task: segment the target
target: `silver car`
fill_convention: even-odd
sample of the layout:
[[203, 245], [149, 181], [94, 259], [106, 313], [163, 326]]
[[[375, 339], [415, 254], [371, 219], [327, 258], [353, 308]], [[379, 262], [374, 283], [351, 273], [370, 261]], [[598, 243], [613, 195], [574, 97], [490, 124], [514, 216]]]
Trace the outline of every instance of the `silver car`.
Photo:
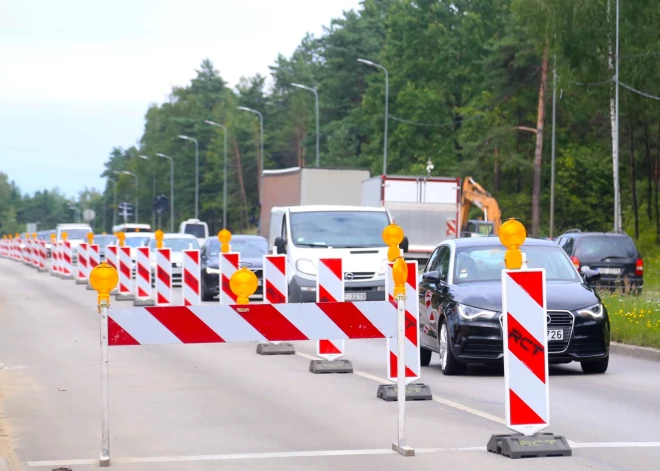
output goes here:
[[[172, 278], [173, 286], [178, 287], [182, 286], [182, 268], [183, 256], [182, 251], [185, 250], [195, 249], [200, 250], [200, 246], [198, 240], [194, 235], [177, 233], [164, 234], [163, 244], [163, 248], [171, 248]], [[149, 246], [151, 253], [152, 277], [152, 285], [155, 285], [156, 253], [156, 240], [152, 239]]]

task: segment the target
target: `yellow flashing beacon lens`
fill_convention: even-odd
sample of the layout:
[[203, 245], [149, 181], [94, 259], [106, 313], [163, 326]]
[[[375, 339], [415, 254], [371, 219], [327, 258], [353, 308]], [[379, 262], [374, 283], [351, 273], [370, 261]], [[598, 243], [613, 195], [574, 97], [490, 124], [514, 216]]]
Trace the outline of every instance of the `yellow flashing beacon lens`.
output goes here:
[[520, 269], [522, 266], [522, 253], [519, 248], [524, 242], [526, 238], [526, 231], [524, 225], [515, 219], [508, 219], [500, 228], [499, 237], [500, 241], [507, 249], [504, 259], [506, 268], [509, 269]]

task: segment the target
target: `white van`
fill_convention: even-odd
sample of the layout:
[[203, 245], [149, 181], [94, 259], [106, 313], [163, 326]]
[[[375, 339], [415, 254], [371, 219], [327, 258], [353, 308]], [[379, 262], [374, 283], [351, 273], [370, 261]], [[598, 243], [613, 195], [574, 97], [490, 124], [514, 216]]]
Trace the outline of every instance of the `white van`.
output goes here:
[[[269, 246], [273, 247], [273, 251], [287, 256], [287, 268], [289, 287], [289, 302], [315, 302], [318, 258], [336, 257], [343, 258], [345, 295], [345, 301], [385, 300], [385, 278], [387, 270], [387, 247], [382, 239], [382, 230], [393, 221], [387, 209], [374, 207], [309, 205], [311, 206], [277, 207], [271, 209], [269, 233]], [[406, 250], [407, 239], [403, 239], [402, 248]]]
[[197, 238], [200, 246], [204, 245], [205, 241], [209, 236], [209, 231], [207, 223], [203, 222], [198, 219], [189, 219], [180, 223], [179, 234], [188, 234], [192, 235]]
[[77, 265], [77, 249], [80, 243], [86, 243], [88, 240], [86, 235], [93, 232], [91, 226], [88, 224], [58, 224], [56, 230], [56, 241], [62, 241], [62, 233], [67, 232], [67, 240], [70, 242], [72, 250], [72, 263]]
[[151, 232], [151, 226], [148, 224], [134, 224], [129, 223], [113, 226], [112, 230], [113, 234], [120, 232], [128, 233], [143, 232], [147, 233]]

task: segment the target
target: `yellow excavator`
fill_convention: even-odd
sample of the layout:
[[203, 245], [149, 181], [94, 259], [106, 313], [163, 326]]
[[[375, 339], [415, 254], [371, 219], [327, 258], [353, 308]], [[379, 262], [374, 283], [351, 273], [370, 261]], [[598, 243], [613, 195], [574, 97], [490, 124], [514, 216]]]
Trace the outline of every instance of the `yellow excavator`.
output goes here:
[[[499, 235], [499, 231], [501, 224], [501, 212], [498, 204], [491, 194], [469, 176], [463, 180], [461, 192], [461, 212], [460, 216], [461, 224], [460, 237], [469, 237], [495, 235]], [[484, 220], [468, 220], [470, 207], [474, 205], [484, 212]]]

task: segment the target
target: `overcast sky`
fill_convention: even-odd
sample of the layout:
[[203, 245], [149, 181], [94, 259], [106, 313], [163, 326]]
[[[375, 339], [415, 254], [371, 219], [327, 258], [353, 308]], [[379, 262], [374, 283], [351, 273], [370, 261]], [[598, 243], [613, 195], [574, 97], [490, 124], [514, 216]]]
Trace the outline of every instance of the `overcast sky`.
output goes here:
[[0, 0], [0, 171], [8, 174], [24, 192], [56, 187], [73, 197], [86, 186], [100, 188], [104, 184], [99, 176], [106, 158], [113, 146], [127, 147], [136, 143], [142, 134], [145, 113], [149, 104], [165, 101], [173, 85], [183, 86], [188, 83], [204, 58], [208, 57], [230, 85], [234, 87], [242, 76], [267, 75], [278, 53], [290, 56], [307, 31], [319, 37], [332, 18], [340, 17], [343, 11], [359, 7], [359, 0], [116, 0], [109, 2], [82, 0]]

